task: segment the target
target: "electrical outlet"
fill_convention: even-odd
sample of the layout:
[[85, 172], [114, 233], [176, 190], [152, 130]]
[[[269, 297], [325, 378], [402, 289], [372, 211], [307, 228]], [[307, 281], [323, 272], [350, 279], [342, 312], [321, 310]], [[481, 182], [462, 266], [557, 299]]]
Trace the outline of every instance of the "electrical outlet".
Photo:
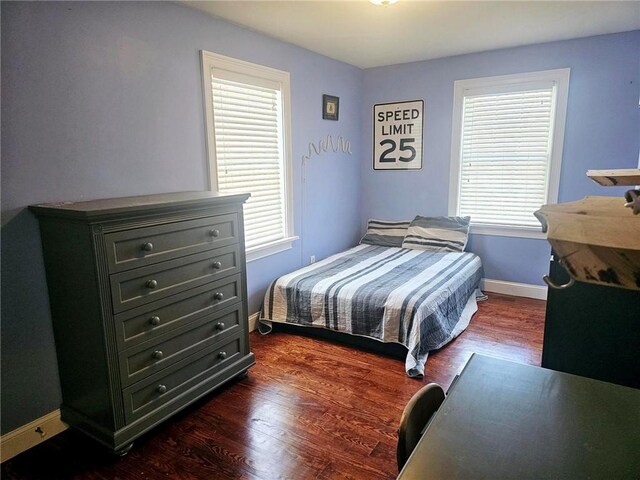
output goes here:
[[316, 262], [316, 258], [315, 255], [311, 255], [310, 258], [310, 264], [312, 264]]

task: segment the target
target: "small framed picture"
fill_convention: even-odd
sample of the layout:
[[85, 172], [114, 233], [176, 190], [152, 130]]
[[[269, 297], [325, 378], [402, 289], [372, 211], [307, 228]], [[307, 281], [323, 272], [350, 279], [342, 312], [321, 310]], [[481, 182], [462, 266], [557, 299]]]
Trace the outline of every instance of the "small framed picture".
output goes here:
[[323, 94], [323, 113], [322, 118], [328, 120], [333, 120], [337, 121], [339, 116], [339, 97]]

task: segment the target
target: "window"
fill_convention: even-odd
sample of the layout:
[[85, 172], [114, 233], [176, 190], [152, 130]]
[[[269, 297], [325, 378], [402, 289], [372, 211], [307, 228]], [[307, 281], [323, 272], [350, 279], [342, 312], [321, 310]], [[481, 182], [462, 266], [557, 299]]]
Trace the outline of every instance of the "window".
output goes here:
[[210, 189], [225, 194], [252, 193], [244, 208], [246, 252], [248, 261], [291, 248], [292, 241], [296, 239], [293, 235], [290, 147], [290, 102], [289, 73], [203, 51], [202, 60], [210, 181]]
[[540, 224], [533, 214], [542, 204], [557, 202], [569, 78], [569, 69], [547, 71], [458, 81], [454, 82], [454, 105], [452, 135], [452, 163], [449, 206], [450, 215], [470, 216], [472, 233], [529, 237], [543, 237]]

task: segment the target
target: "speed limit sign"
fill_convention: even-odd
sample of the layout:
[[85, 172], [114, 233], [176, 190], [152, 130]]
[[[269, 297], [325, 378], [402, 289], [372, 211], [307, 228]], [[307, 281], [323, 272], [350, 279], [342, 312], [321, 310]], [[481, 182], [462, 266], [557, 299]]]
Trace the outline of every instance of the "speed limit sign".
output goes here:
[[374, 142], [373, 149], [374, 154], [373, 165], [374, 170], [420, 170], [422, 166], [422, 143], [424, 100], [419, 100], [380, 104], [374, 105], [373, 114], [374, 133], [373, 138]]

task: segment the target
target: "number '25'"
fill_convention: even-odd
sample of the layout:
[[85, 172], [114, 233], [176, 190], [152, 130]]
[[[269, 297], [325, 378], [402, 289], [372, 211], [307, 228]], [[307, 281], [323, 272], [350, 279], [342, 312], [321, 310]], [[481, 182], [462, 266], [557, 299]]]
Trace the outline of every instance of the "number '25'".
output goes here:
[[[406, 144], [415, 142], [415, 138], [400, 138], [399, 152], [410, 152], [410, 156], [408, 157], [399, 156], [397, 160], [403, 162], [411, 162], [416, 156], [416, 151], [414, 147]], [[396, 162], [396, 158], [387, 156], [395, 151], [397, 146], [395, 140], [387, 139], [380, 142], [380, 146], [390, 145], [388, 146], [390, 147], [383, 151], [382, 156], [381, 154], [379, 162]]]

